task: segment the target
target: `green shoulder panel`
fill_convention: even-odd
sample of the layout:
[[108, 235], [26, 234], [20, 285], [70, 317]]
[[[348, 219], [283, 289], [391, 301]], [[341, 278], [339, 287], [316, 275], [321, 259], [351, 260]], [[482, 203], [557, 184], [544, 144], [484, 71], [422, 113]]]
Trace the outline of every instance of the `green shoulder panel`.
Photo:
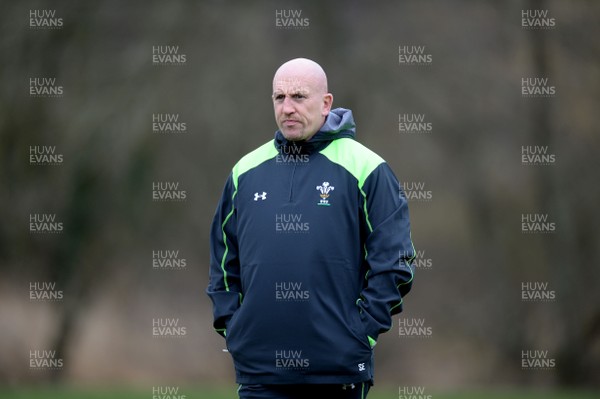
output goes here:
[[385, 162], [384, 159], [360, 143], [350, 138], [341, 138], [334, 141], [324, 149], [319, 152], [331, 161], [342, 166], [358, 180], [358, 187], [362, 189], [365, 181], [372, 172], [381, 164]]
[[232, 174], [234, 185], [237, 191], [238, 180], [239, 176], [264, 162], [277, 156], [278, 152], [272, 139], [270, 141], [266, 143], [242, 157], [234, 167], [233, 166]]

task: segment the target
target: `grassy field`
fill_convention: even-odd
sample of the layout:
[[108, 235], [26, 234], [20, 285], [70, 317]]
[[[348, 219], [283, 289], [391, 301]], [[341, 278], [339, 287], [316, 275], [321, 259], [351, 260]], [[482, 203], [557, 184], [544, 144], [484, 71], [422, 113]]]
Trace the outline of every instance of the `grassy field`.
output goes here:
[[[153, 399], [152, 392], [146, 391], [115, 390], [109, 389], [82, 390], [62, 388], [37, 388], [10, 390], [0, 388], [0, 399]], [[600, 399], [600, 392], [566, 391], [548, 391], [540, 392], [516, 391], [490, 392], [463, 392], [448, 393], [424, 392], [423, 397], [414, 396], [414, 399], [548, 399]], [[198, 388], [194, 389], [180, 388], [179, 393], [181, 399], [237, 399], [235, 388]], [[398, 388], [374, 387], [369, 394], [368, 399], [399, 399]], [[409, 395], [407, 399], [412, 399]]]

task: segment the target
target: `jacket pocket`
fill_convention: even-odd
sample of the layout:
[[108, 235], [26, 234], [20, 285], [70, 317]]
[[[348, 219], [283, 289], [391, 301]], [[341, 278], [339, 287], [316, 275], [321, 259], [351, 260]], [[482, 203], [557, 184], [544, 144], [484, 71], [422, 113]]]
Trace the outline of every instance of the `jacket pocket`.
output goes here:
[[366, 327], [365, 322], [364, 324], [361, 314], [362, 310], [357, 304], [353, 313], [353, 318], [352, 322], [353, 330], [357, 336], [361, 343], [371, 350], [372, 348], [370, 344]]
[[230, 343], [232, 333], [235, 331], [235, 327], [236, 321], [238, 318], [242, 309], [241, 305], [234, 313], [230, 319], [226, 326], [226, 333], [225, 337], [226, 343]]

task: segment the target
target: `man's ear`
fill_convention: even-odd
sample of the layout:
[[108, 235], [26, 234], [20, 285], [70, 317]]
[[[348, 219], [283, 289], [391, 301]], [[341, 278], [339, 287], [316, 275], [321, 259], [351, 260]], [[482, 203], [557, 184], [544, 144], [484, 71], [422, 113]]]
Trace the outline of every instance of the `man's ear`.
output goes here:
[[330, 93], [326, 93], [323, 98], [323, 106], [322, 115], [325, 116], [330, 112], [332, 106], [333, 100], [333, 95]]

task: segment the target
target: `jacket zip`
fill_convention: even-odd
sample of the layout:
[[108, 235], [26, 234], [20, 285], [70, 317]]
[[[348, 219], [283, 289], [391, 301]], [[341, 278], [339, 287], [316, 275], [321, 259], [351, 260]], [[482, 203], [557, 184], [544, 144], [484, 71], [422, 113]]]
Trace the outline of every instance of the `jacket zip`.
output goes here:
[[293, 184], [295, 176], [296, 164], [296, 162], [294, 162], [294, 163], [290, 180], [289, 197], [288, 203], [289, 202], [291, 203], [293, 200]]

